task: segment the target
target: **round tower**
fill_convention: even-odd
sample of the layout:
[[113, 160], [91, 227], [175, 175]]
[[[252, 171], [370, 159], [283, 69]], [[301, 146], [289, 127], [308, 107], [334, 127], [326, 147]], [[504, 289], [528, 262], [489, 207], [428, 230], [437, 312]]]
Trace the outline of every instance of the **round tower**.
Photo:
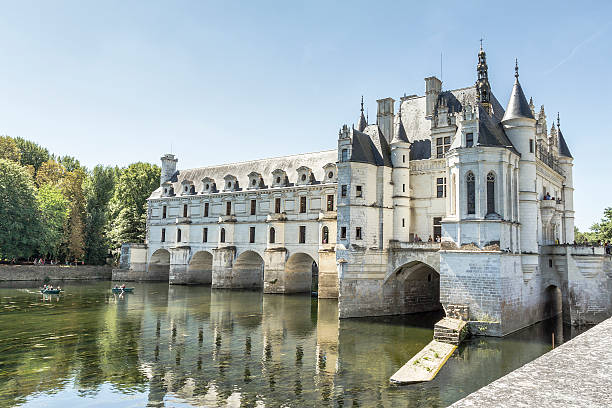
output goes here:
[[538, 200], [535, 182], [536, 178], [535, 127], [536, 122], [519, 82], [518, 63], [515, 64], [515, 81], [507, 108], [502, 121], [506, 134], [516, 149], [521, 155], [519, 166], [519, 220], [521, 224], [520, 233], [520, 248], [522, 253], [538, 254], [537, 230], [538, 212]]
[[574, 191], [573, 182], [573, 158], [568, 147], [560, 128], [560, 119], [558, 114], [557, 121], [557, 133], [558, 143], [559, 163], [565, 179], [563, 189], [562, 197], [564, 209], [562, 221], [563, 234], [561, 238], [563, 243], [571, 244], [575, 241], [574, 220], [573, 195]]
[[410, 146], [403, 124], [402, 120], [401, 101], [400, 104], [398, 124], [390, 145], [391, 151], [391, 157], [393, 168], [392, 172], [393, 194], [393, 215], [394, 219], [393, 228], [393, 238], [398, 241], [408, 242], [410, 235], [410, 164], [409, 160]]

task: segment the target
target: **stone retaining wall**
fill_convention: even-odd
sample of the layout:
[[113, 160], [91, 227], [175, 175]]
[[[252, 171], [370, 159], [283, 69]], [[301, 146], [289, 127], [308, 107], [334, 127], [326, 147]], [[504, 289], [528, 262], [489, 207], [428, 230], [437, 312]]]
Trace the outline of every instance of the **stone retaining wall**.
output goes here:
[[0, 281], [42, 281], [47, 277], [52, 280], [110, 280], [112, 268], [109, 266], [96, 266], [86, 265], [80, 266], [36, 265], [0, 265]]

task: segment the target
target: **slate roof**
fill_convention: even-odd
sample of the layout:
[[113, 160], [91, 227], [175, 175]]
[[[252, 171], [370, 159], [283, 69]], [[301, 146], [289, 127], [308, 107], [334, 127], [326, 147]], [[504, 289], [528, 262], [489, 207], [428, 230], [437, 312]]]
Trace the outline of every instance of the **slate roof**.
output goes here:
[[409, 159], [412, 160], [416, 160], [431, 159], [431, 139], [426, 139], [424, 140], [416, 140], [412, 142], [410, 150]]
[[409, 142], [401, 117], [401, 111], [400, 113], [399, 122], [396, 131], [394, 132], [394, 136], [391, 142], [392, 143], [402, 142], [409, 143]]
[[502, 121], [518, 118], [527, 118], [534, 119], [533, 115], [525, 96], [519, 81], [518, 78], [516, 78], [510, 97], [505, 114], [504, 115]]
[[[272, 172], [277, 169], [281, 169], [286, 172], [290, 184], [294, 184], [297, 180], [297, 169], [303, 166], [310, 168], [315, 178], [319, 182], [325, 178], [324, 166], [330, 163], [334, 164], [338, 161], [337, 149], [324, 151], [256, 160], [190, 169], [177, 171], [170, 181], [177, 193], [181, 192], [181, 183], [185, 180], [193, 181], [197, 191], [201, 191], [201, 182], [206, 176], [214, 180], [218, 191], [222, 191], [224, 186], [224, 178], [227, 174], [236, 176], [240, 190], [248, 190], [249, 184], [249, 173], [254, 172], [262, 174], [264, 185], [269, 186], [273, 185], [273, 177]], [[157, 198], [161, 197], [162, 188], [157, 188], [149, 198]]]
[[509, 148], [519, 155], [512, 143], [504, 132], [503, 126], [497, 118], [489, 115], [482, 105], [478, 104], [478, 144], [480, 146], [484, 146], [505, 147]]
[[384, 136], [377, 125], [370, 125], [365, 129], [365, 133], [352, 128], [351, 140], [352, 139], [351, 157], [349, 161], [372, 164], [379, 166], [385, 166], [392, 167], [390, 148]]
[[560, 128], [558, 129], [559, 149], [559, 154], [564, 157], [573, 158], [567, 145]]
[[367, 126], [367, 122], [363, 112], [362, 110], [361, 113], [358, 123], [357, 128], [360, 132], [363, 132]]

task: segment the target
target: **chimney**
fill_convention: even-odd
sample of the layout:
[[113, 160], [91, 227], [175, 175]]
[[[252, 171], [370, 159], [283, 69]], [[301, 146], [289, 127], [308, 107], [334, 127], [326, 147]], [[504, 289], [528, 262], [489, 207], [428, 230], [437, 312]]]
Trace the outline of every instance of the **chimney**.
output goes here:
[[377, 100], [378, 105], [377, 112], [377, 124], [381, 130], [384, 136], [389, 144], [393, 138], [394, 107], [395, 100], [391, 97]]
[[160, 180], [160, 185], [167, 181], [171, 180], [176, 171], [178, 159], [172, 154], [166, 154], [161, 157], [161, 164], [162, 164]]
[[433, 76], [431, 77], [425, 78], [426, 88], [425, 94], [426, 96], [426, 117], [431, 118], [434, 112], [435, 106], [439, 95], [441, 91], [442, 83], [437, 77]]

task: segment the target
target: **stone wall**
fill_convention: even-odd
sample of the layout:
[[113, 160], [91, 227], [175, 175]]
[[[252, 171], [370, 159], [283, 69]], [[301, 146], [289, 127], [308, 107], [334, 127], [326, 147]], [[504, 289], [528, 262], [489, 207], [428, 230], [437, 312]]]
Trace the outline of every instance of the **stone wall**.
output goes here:
[[91, 265], [77, 266], [41, 265], [40, 266], [30, 265], [0, 265], [0, 281], [43, 281], [47, 277], [52, 280], [111, 280], [112, 268], [109, 266], [89, 266]]

